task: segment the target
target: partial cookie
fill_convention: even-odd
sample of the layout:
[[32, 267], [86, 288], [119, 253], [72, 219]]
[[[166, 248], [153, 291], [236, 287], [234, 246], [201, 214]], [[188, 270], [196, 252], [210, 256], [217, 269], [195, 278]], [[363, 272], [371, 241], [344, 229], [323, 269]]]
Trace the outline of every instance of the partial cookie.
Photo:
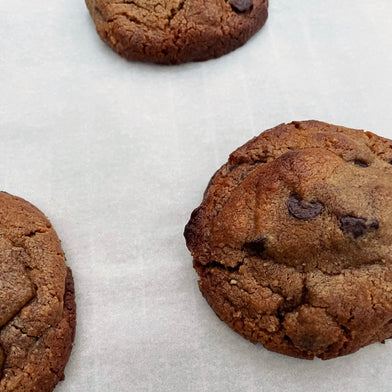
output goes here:
[[70, 354], [74, 337], [76, 314], [73, 281], [71, 271], [66, 265], [60, 242], [48, 219], [36, 208], [26, 201], [0, 191], [0, 364], [0, 391], [26, 391], [51, 392], [57, 383], [64, 378], [64, 369]]
[[261, 342], [267, 349], [292, 356], [309, 359], [316, 357], [327, 359], [351, 353], [368, 344], [392, 337], [392, 141], [370, 133], [313, 121], [307, 121], [281, 125], [258, 136], [231, 154], [228, 162], [215, 174], [207, 188], [202, 204], [193, 212], [185, 231], [187, 245], [193, 256], [194, 266], [200, 278], [199, 285], [201, 291], [218, 316], [234, 330], [253, 342]]
[[124, 57], [133, 60], [145, 61], [166, 64], [175, 64], [193, 61], [200, 61], [219, 57], [241, 46], [262, 27], [268, 16], [268, 0], [167, 0], [86, 0], [86, 4], [95, 23], [98, 34], [111, 48]]

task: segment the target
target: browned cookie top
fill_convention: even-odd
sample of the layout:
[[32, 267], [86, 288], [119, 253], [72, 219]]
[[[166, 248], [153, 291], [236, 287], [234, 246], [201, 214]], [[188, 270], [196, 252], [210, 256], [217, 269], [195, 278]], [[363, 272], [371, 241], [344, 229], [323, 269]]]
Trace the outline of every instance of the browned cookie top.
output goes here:
[[86, 0], [87, 6], [96, 25], [97, 31], [101, 38], [117, 52], [128, 59], [170, 64], [204, 60], [218, 57], [242, 45], [256, 32], [262, 27], [267, 17], [268, 0], [123, 0]]
[[392, 337], [392, 142], [368, 132], [364, 132], [313, 121], [281, 125], [258, 136], [231, 154], [228, 162], [212, 178], [200, 207], [194, 211], [185, 231], [187, 244], [194, 258], [194, 265], [200, 277], [200, 289], [217, 314], [235, 330], [253, 342], [261, 342], [269, 349], [297, 357], [310, 358], [317, 356], [325, 359], [354, 352], [364, 345]]
[[49, 221], [40, 211], [26, 201], [0, 191], [0, 370], [0, 391], [52, 391], [58, 381], [63, 378], [63, 371], [71, 350], [75, 327], [75, 307], [72, 275], [65, 263], [65, 258], [58, 238]]

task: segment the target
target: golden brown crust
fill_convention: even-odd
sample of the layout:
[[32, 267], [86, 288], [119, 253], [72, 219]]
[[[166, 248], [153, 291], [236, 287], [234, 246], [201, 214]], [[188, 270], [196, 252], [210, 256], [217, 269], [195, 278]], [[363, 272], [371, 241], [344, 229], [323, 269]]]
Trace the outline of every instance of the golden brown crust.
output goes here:
[[236, 331], [254, 342], [262, 342], [266, 348], [292, 356], [311, 359], [315, 356], [326, 359], [351, 353], [372, 342], [385, 340], [392, 335], [392, 142], [368, 132], [359, 131], [315, 121], [307, 121], [281, 125], [258, 136], [231, 154], [228, 162], [216, 174], [206, 190], [203, 202], [194, 212], [185, 230], [187, 245], [194, 258], [194, 266], [200, 277], [199, 286], [204, 296], [220, 318]]
[[1, 292], [0, 297], [4, 305], [0, 314], [0, 344], [2, 355], [2, 372], [0, 382], [0, 391], [51, 391], [63, 376], [63, 371], [71, 350], [75, 328], [75, 307], [73, 283], [71, 271], [66, 267], [65, 260], [58, 237], [46, 217], [37, 209], [25, 200], [0, 192], [0, 262], [1, 276], [0, 280]]
[[86, 0], [87, 6], [96, 25], [97, 31], [102, 40], [118, 53], [128, 59], [166, 64], [175, 64], [193, 61], [200, 61], [218, 57], [235, 49], [242, 45], [264, 25], [268, 15], [268, 0], [172, 0], [163, 2], [162, 0]]

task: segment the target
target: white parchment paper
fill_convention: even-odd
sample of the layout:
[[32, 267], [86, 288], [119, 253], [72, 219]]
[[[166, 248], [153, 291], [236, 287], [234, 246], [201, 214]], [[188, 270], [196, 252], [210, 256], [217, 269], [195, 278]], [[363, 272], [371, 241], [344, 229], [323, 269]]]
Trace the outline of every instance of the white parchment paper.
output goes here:
[[392, 1], [385, 0], [270, 0], [270, 18], [264, 28], [242, 48], [217, 60], [171, 67], [129, 62], [119, 57], [100, 41], [82, 0], [0, 0], [0, 188], [33, 202], [49, 217], [60, 237], [74, 276], [77, 293], [78, 326], [74, 349], [66, 370], [66, 378], [55, 390], [59, 392], [113, 391], [209, 391], [390, 391], [392, 383], [392, 343], [375, 344], [349, 356], [325, 362], [298, 360], [270, 352], [241, 338], [218, 319], [199, 293], [190, 255], [185, 246], [182, 232], [191, 212], [199, 203], [210, 177], [234, 149], [265, 129], [293, 120], [316, 119], [355, 128], [361, 128], [392, 138]]

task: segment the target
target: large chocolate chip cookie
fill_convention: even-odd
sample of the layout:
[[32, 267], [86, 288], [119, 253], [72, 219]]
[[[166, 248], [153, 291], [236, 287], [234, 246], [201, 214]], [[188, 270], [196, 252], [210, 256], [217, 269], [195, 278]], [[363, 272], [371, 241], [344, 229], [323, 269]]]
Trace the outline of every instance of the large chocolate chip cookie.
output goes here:
[[128, 59], [166, 64], [174, 64], [192, 61], [198, 61], [216, 58], [233, 50], [242, 45], [263, 26], [267, 18], [268, 0], [167, 0], [86, 0], [86, 4], [95, 23], [97, 31], [102, 40], [118, 53]]
[[218, 316], [234, 330], [253, 342], [261, 342], [268, 349], [296, 357], [311, 359], [316, 356], [327, 359], [351, 353], [368, 344], [392, 337], [392, 142], [369, 132], [354, 130], [315, 121], [307, 121], [281, 125], [258, 136], [231, 154], [228, 162], [214, 175], [205, 193], [202, 204], [194, 211], [185, 231], [187, 245], [194, 258], [194, 266], [200, 277], [199, 285], [201, 291]]
[[28, 202], [0, 191], [0, 370], [0, 391], [27, 391], [48, 392], [53, 390], [55, 386], [63, 377], [63, 372], [71, 351], [75, 328], [75, 308], [73, 282], [71, 271], [65, 264], [65, 258], [58, 238], [50, 223], [42, 213]]

